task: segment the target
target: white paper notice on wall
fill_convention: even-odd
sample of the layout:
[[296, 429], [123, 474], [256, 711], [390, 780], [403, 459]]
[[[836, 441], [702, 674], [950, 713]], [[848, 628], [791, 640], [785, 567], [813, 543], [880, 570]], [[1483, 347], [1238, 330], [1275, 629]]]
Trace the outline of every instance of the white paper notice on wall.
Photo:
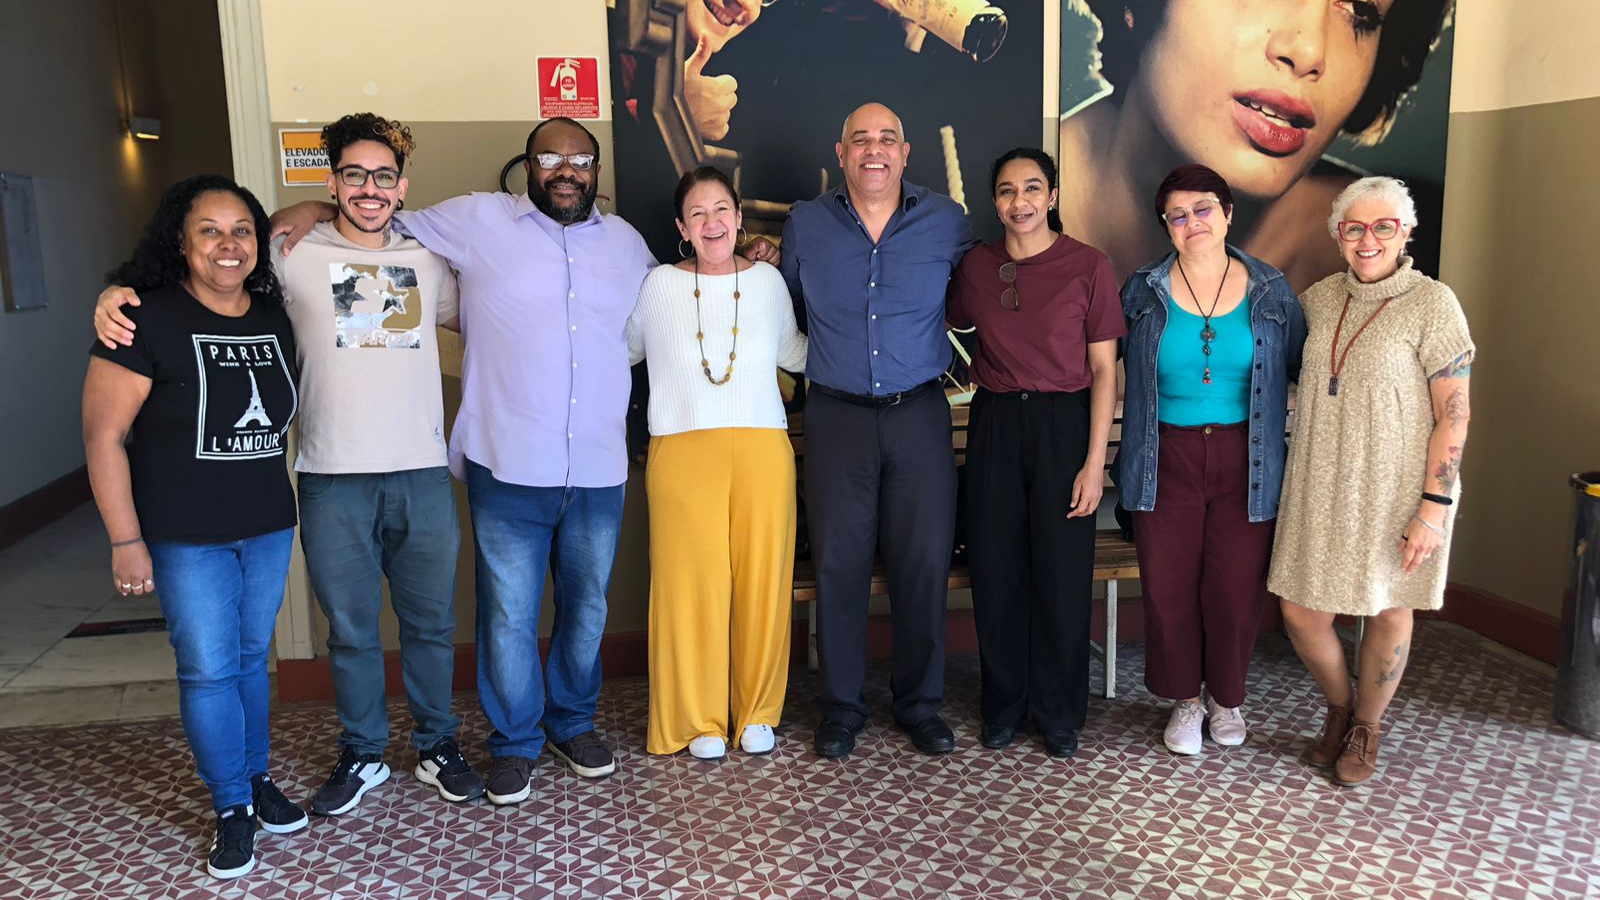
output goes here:
[[593, 57], [538, 57], [537, 64], [539, 115], [541, 119], [564, 117], [575, 119], [598, 119], [600, 115], [598, 59]]
[[321, 129], [279, 129], [279, 144], [283, 187], [298, 187], [324, 184], [330, 172], [330, 163], [321, 142]]

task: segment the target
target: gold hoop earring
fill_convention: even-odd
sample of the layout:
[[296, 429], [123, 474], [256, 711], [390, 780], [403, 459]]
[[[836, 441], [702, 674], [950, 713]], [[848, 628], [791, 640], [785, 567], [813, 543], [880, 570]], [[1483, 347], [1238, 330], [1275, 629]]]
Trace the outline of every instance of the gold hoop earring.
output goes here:
[[678, 243], [678, 250], [681, 259], [686, 259], [689, 257], [690, 253], [684, 249], [685, 240], [681, 239]]
[[736, 234], [740, 236], [736, 238], [736, 246], [743, 247], [749, 243], [749, 236], [745, 228], [741, 225], [737, 230]]

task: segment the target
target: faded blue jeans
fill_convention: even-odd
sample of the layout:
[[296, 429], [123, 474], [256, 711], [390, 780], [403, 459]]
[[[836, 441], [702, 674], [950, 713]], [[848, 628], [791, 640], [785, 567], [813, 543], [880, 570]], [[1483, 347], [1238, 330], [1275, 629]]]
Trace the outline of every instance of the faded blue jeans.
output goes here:
[[460, 532], [449, 471], [443, 466], [387, 473], [299, 474], [301, 538], [312, 588], [329, 622], [328, 651], [337, 712], [344, 729], [339, 742], [361, 753], [382, 753], [389, 739], [384, 656], [380, 627], [383, 581], [387, 576], [391, 602], [398, 622], [402, 676], [414, 725], [413, 744], [420, 751], [447, 737], [455, 737], [461, 721], [450, 710], [454, 660], [454, 597]]
[[181, 718], [202, 780], [211, 791], [214, 810], [251, 803], [251, 776], [267, 771], [269, 750], [268, 727], [269, 686], [267, 660], [277, 614], [283, 598], [294, 530], [290, 528], [237, 541], [209, 544], [147, 540], [158, 597], [176, 656]]
[[[591, 730], [601, 681], [600, 644], [607, 618], [607, 590], [621, 528], [625, 485], [601, 488], [521, 486], [498, 481], [486, 467], [467, 460], [466, 468], [476, 556], [476, 613], [478, 681], [481, 704], [492, 729], [487, 741], [491, 756], [538, 757], [547, 738], [558, 743]], [[547, 568], [551, 574], [555, 617], [548, 659], [542, 667], [538, 650], [538, 627]]]

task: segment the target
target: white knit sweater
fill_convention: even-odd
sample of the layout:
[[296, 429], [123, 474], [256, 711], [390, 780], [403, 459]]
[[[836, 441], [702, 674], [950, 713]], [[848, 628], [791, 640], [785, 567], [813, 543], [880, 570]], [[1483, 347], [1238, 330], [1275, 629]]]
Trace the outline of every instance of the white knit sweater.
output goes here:
[[[739, 300], [737, 355], [731, 380], [718, 387], [706, 379], [700, 360], [707, 360], [713, 377], [722, 378], [729, 363], [735, 314], [734, 275], [700, 276], [700, 325], [696, 323], [695, 274], [670, 265], [659, 266], [646, 277], [626, 329], [631, 362], [647, 359], [650, 384], [648, 419], [651, 435], [660, 436], [695, 430], [736, 427], [787, 428], [787, 421], [774, 370], [804, 371], [808, 339], [798, 331], [791, 297], [777, 268], [759, 262], [738, 273]], [[695, 335], [703, 327], [704, 358]]]

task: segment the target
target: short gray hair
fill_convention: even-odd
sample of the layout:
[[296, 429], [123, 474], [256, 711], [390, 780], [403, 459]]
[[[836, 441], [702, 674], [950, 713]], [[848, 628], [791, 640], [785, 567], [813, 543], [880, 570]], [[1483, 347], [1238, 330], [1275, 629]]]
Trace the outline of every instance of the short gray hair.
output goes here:
[[1387, 176], [1368, 176], [1357, 180], [1346, 187], [1333, 202], [1332, 211], [1327, 224], [1330, 235], [1338, 241], [1338, 224], [1345, 219], [1348, 209], [1359, 200], [1372, 196], [1387, 202], [1394, 207], [1403, 227], [1413, 230], [1418, 223], [1415, 201], [1404, 182], [1399, 179]]

